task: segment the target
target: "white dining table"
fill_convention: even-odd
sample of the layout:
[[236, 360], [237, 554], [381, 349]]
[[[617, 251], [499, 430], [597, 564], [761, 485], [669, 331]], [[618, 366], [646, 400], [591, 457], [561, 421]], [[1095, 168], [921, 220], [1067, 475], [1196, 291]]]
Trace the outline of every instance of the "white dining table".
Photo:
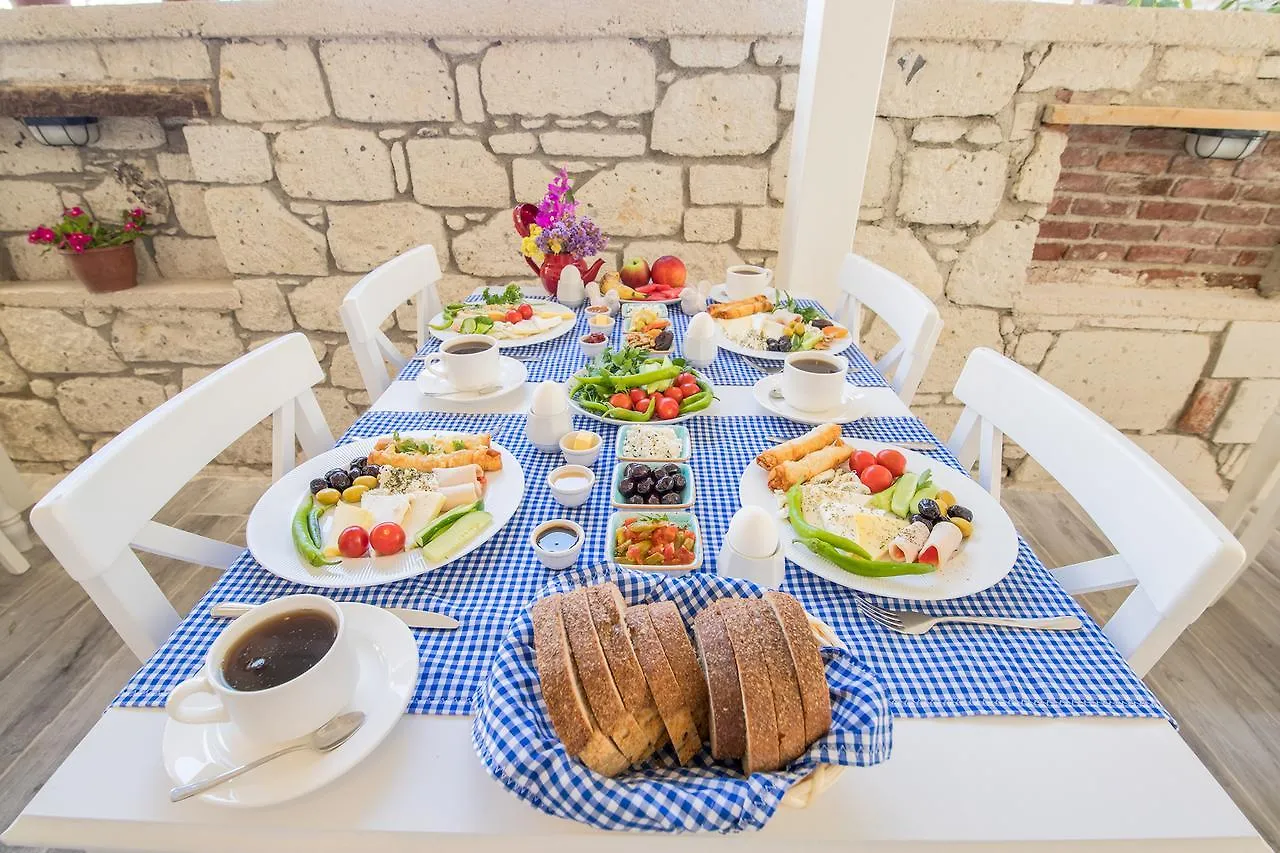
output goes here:
[[[770, 850], [831, 849], [850, 850], [1189, 851], [1267, 851], [1267, 845], [1171, 725], [1160, 719], [988, 717], [894, 719], [892, 757], [878, 766], [849, 769], [806, 809], [783, 807], [761, 832], [732, 835], [607, 833], [541, 813], [516, 798], [489, 776], [471, 748], [471, 716], [406, 715], [370, 758], [330, 785], [294, 801], [262, 809], [229, 809], [194, 800], [171, 805], [159, 748], [167, 714], [160, 709], [110, 708], [1, 837], [7, 844], [119, 850], [350, 853], [354, 851], [574, 851], [680, 849]], [[462, 411], [460, 407], [425, 399], [413, 382], [396, 382], [373, 404], [373, 409]], [[724, 415], [764, 414], [747, 387], [719, 387], [714, 412]], [[872, 415], [898, 416], [910, 414], [891, 389], [864, 389]], [[482, 408], [493, 413], [527, 411], [530, 385]]]

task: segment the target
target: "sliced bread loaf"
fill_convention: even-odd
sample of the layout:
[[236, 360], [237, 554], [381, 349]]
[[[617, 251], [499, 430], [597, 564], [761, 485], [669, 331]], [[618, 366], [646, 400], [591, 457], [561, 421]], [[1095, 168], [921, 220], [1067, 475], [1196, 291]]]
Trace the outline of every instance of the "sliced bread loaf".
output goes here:
[[635, 651], [664, 725], [681, 763], [686, 764], [700, 751], [702, 744], [690, 710], [663, 648], [646, 604], [626, 608], [625, 616]]
[[786, 766], [800, 756], [806, 748], [804, 717], [798, 682], [792, 657], [781, 625], [771, 605], [761, 599], [747, 599], [745, 604], [751, 616], [755, 636], [762, 649], [764, 661], [771, 685], [779, 742], [779, 766]]
[[608, 736], [601, 731], [589, 707], [574, 667], [560, 607], [562, 595], [555, 594], [536, 601], [532, 608], [536, 660], [542, 693], [553, 727], [570, 755], [582, 760], [592, 770], [606, 776], [613, 776], [627, 768], [628, 762]]
[[720, 760], [736, 760], [742, 758], [746, 750], [746, 727], [742, 691], [735, 657], [718, 601], [706, 607], [697, 614], [694, 621], [694, 636], [709, 695], [709, 731], [713, 757]]
[[650, 753], [666, 743], [665, 728], [636, 654], [625, 618], [626, 603], [616, 585], [610, 582], [587, 587], [588, 599], [593, 623], [611, 673], [624, 705], [636, 720], [649, 743]]
[[827, 733], [831, 724], [831, 711], [830, 696], [825, 674], [825, 668], [818, 644], [814, 637], [804, 610], [796, 599], [784, 592], [766, 591], [763, 598], [773, 609], [783, 630], [796, 672], [804, 718], [804, 742], [809, 745]]
[[612, 674], [592, 619], [587, 588], [578, 588], [564, 595], [561, 601], [561, 610], [575, 666], [589, 705], [600, 727], [613, 741], [629, 763], [638, 762], [651, 754], [651, 741], [633, 715], [625, 706]]
[[745, 726], [745, 748], [742, 765], [745, 774], [774, 770], [781, 766], [779, 754], [779, 737], [772, 685], [762, 645], [758, 637], [749, 602], [743, 599], [726, 599], [718, 602], [735, 658], [743, 702]]
[[707, 681], [697, 659], [684, 622], [676, 605], [670, 601], [658, 601], [648, 605], [649, 614], [676, 680], [684, 694], [685, 702], [692, 715], [700, 740], [704, 742], [710, 738]]

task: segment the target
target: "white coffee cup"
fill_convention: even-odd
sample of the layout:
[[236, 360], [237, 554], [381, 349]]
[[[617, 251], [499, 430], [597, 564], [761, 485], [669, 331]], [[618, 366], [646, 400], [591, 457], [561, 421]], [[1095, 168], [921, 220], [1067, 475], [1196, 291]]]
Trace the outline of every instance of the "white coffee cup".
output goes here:
[[[170, 717], [179, 722], [193, 724], [232, 723], [245, 737], [265, 744], [285, 742], [310, 733], [346, 709], [355, 691], [359, 676], [357, 655], [345, 626], [341, 609], [331, 600], [319, 595], [303, 594], [283, 597], [255, 607], [229, 624], [211, 646], [200, 674], [176, 686], [168, 695], [165, 707]], [[250, 631], [278, 616], [305, 611], [318, 611], [334, 621], [336, 628], [334, 643], [313, 666], [290, 680], [265, 689], [249, 691], [235, 689], [226, 682], [224, 670], [228, 655]], [[204, 701], [192, 701], [195, 694], [208, 694]]]
[[434, 375], [447, 381], [460, 391], [474, 390], [498, 384], [500, 373], [500, 352], [497, 340], [487, 335], [472, 334], [458, 336], [442, 344], [439, 351], [428, 354], [424, 360], [424, 368]]
[[743, 264], [729, 267], [726, 271], [725, 282], [727, 296], [732, 300], [744, 299], [763, 294], [770, 284], [772, 280], [773, 271], [767, 268], [751, 265]]
[[806, 351], [789, 354], [785, 359], [781, 382], [781, 389], [785, 402], [797, 411], [818, 412], [830, 410], [840, 404], [845, 395], [845, 378], [849, 367], [846, 357], [818, 351]]

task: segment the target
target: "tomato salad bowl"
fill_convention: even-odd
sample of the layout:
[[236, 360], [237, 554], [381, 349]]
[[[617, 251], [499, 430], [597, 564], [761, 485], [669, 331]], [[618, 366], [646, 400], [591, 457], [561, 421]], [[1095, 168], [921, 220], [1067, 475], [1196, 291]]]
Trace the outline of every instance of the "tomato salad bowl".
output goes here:
[[712, 384], [682, 358], [656, 355], [638, 349], [624, 348], [616, 351], [606, 349], [587, 366], [569, 378], [568, 387], [571, 405], [580, 413], [607, 423], [679, 422], [708, 411], [715, 398]]

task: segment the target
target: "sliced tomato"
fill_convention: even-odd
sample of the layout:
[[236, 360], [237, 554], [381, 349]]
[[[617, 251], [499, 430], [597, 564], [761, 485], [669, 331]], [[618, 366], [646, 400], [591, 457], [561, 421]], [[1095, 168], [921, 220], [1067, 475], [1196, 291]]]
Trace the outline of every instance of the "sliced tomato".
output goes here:
[[936, 545], [930, 545], [920, 551], [916, 558], [918, 562], [924, 563], [937, 566], [939, 561], [939, 555]]

